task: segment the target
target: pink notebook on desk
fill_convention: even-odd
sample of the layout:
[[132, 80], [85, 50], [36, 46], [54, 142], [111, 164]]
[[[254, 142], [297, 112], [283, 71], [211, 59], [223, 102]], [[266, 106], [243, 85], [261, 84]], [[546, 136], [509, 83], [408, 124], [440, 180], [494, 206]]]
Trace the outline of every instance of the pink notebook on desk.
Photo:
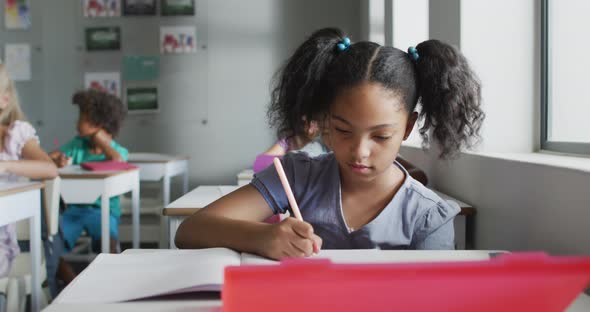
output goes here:
[[111, 171], [131, 169], [137, 168], [137, 166], [131, 165], [126, 162], [114, 161], [102, 161], [98, 162], [85, 162], [80, 164], [81, 168], [91, 171]]
[[224, 312], [241, 311], [280, 311], [285, 312], [316, 311], [545, 311], [563, 311], [590, 282], [590, 257], [555, 257], [534, 253], [505, 254], [488, 261], [428, 263], [344, 264], [331, 262], [327, 259], [300, 259], [284, 261], [279, 266], [247, 265], [225, 267], [222, 295]]

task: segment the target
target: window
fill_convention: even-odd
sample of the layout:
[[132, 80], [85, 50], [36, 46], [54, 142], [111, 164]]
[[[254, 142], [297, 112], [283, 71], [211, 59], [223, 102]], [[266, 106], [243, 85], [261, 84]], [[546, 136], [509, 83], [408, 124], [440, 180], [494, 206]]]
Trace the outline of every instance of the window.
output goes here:
[[590, 58], [587, 53], [590, 49], [590, 42], [587, 37], [590, 26], [590, 19], [586, 16], [590, 10], [590, 1], [584, 0], [542, 0], [542, 32], [541, 36], [542, 50], [541, 58], [542, 62], [541, 111], [541, 149], [560, 152], [590, 155]]

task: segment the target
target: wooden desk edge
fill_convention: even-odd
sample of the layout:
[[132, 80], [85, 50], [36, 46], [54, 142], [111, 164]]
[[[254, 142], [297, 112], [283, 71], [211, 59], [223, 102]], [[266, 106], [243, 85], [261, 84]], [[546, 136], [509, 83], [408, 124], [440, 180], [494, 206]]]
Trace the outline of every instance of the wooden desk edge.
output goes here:
[[122, 174], [130, 172], [139, 170], [139, 168], [131, 168], [129, 169], [122, 170], [116, 171], [110, 171], [103, 173], [98, 173], [98, 171], [88, 171], [91, 172], [97, 172], [95, 173], [59, 173], [60, 178], [65, 179], [102, 179]]
[[461, 207], [461, 210], [459, 214], [457, 215], [468, 216], [472, 216], [476, 214], [476, 209], [473, 207]]
[[28, 191], [38, 189], [43, 189], [46, 185], [42, 182], [38, 182], [36, 183], [23, 186], [0, 191], [0, 197], [14, 194]]

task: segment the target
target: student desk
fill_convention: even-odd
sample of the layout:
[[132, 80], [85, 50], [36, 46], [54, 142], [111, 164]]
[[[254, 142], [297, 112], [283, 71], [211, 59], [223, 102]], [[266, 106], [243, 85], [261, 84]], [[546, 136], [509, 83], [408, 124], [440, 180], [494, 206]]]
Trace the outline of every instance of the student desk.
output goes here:
[[183, 175], [183, 194], [188, 193], [188, 157], [178, 156], [174, 156], [152, 153], [130, 153], [128, 162], [139, 167], [141, 181], [158, 181], [162, 180], [163, 186], [163, 207], [166, 207], [170, 202], [170, 184], [171, 178], [179, 175]]
[[252, 169], [245, 169], [237, 174], [237, 183], [240, 187], [241, 186], [251, 183], [249, 182], [253, 179], [254, 173]]
[[49, 305], [43, 312], [77, 312], [81, 311], [88, 312], [102, 312], [106, 311], [113, 312], [134, 312], [138, 311], [147, 312], [180, 312], [184, 311], [199, 312], [222, 312], [222, 304], [220, 299], [210, 299], [208, 300], [165, 300], [143, 301], [130, 302], [110, 304], [77, 304], [57, 303]]
[[191, 215], [200, 209], [215, 201], [225, 195], [237, 189], [240, 186], [232, 185], [222, 185], [220, 186], [199, 186], [170, 204], [163, 209], [163, 215], [168, 217], [169, 223], [169, 243], [170, 248], [175, 248], [174, 240], [176, 231], [181, 222], [187, 217]]
[[[222, 301], [214, 295], [206, 294], [189, 293], [167, 296], [166, 298], [160, 297], [129, 302], [102, 304], [90, 304], [61, 302], [52, 304], [43, 311], [48, 312], [83, 311], [87, 312], [104, 311], [114, 312], [133, 311], [142, 311], [146, 312], [157, 311], [206, 311], [210, 312], [217, 311], [222, 311]], [[581, 293], [576, 300], [570, 305], [566, 311], [573, 312], [590, 311], [590, 296]], [[471, 259], [475, 256], [480, 258], [479, 254], [484, 253], [488, 253], [491, 251], [479, 250], [471, 250], [467, 251], [446, 251], [449, 253], [460, 253]], [[158, 250], [138, 249], [128, 249], [122, 253], [139, 253], [158, 252]], [[418, 251], [436, 260], [441, 255], [439, 251]], [[67, 287], [62, 291], [67, 292], [71, 289]], [[396, 252], [403, 253], [406, 251], [386, 251], [389, 252]]]
[[[151, 312], [176, 312], [183, 311], [206, 312], [222, 312], [222, 302], [218, 299], [204, 299], [202, 300], [188, 299], [181, 300], [177, 299], [161, 299], [159, 300], [150, 300], [109, 304], [78, 304], [56, 303], [52, 304], [42, 311], [45, 312], [76, 312], [80, 311], [89, 312], [101, 312], [105, 311], [114, 312], [130, 312], [134, 311]], [[581, 293], [577, 298], [564, 312], [585, 312], [590, 310], [590, 296]]]
[[77, 166], [69, 166], [59, 169], [59, 175], [62, 179], [61, 184], [61, 194], [64, 200], [68, 204], [93, 204], [100, 196], [101, 200], [101, 248], [102, 252], [106, 253], [110, 252], [109, 212], [110, 214], [109, 198], [123, 194], [128, 192], [132, 192], [132, 221], [133, 233], [132, 244], [134, 248], [139, 248], [139, 209], [140, 205], [139, 192], [139, 169], [131, 169], [115, 171], [86, 171]]
[[45, 185], [40, 182], [0, 182], [0, 227], [24, 219], [29, 218], [30, 226], [31, 279], [32, 295], [32, 300], [31, 311], [40, 311], [41, 279], [41, 217], [41, 190]]
[[[170, 204], [170, 197], [171, 179], [176, 176], [182, 175], [183, 181], [183, 194], [188, 193], [188, 163], [189, 157], [168, 155], [153, 153], [130, 153], [128, 162], [139, 167], [140, 173], [140, 181], [148, 181], [153, 182], [162, 181], [163, 201], [162, 208]], [[163, 217], [160, 223], [162, 236], [161, 234], [160, 246], [165, 246], [166, 242], [165, 238], [167, 231], [167, 224]]]

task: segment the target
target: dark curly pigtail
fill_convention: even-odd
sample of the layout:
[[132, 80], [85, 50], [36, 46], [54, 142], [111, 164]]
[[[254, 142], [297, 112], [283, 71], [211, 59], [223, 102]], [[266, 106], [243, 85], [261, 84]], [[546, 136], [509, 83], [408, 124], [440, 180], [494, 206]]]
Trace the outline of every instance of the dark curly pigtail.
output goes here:
[[312, 120], [317, 120], [323, 117], [318, 115], [318, 93], [321, 88], [325, 74], [330, 64], [338, 54], [335, 50], [337, 44], [345, 37], [339, 29], [327, 28], [315, 32], [300, 46], [282, 68], [275, 74], [271, 96], [271, 104], [268, 111], [268, 115], [271, 126], [276, 127], [278, 138], [290, 138], [296, 136], [306, 136], [304, 127], [303, 119]]
[[[453, 156], [463, 148], [470, 148], [479, 141], [479, 132], [485, 115], [481, 109], [481, 84], [475, 73], [471, 69], [467, 60], [457, 48], [437, 40], [429, 40], [419, 44], [416, 48], [419, 56], [415, 62], [416, 68], [417, 85], [422, 106], [419, 117], [425, 121], [419, 131], [423, 139], [423, 144], [427, 145], [431, 140], [439, 144], [441, 158]], [[408, 55], [411, 60], [413, 55]]]

